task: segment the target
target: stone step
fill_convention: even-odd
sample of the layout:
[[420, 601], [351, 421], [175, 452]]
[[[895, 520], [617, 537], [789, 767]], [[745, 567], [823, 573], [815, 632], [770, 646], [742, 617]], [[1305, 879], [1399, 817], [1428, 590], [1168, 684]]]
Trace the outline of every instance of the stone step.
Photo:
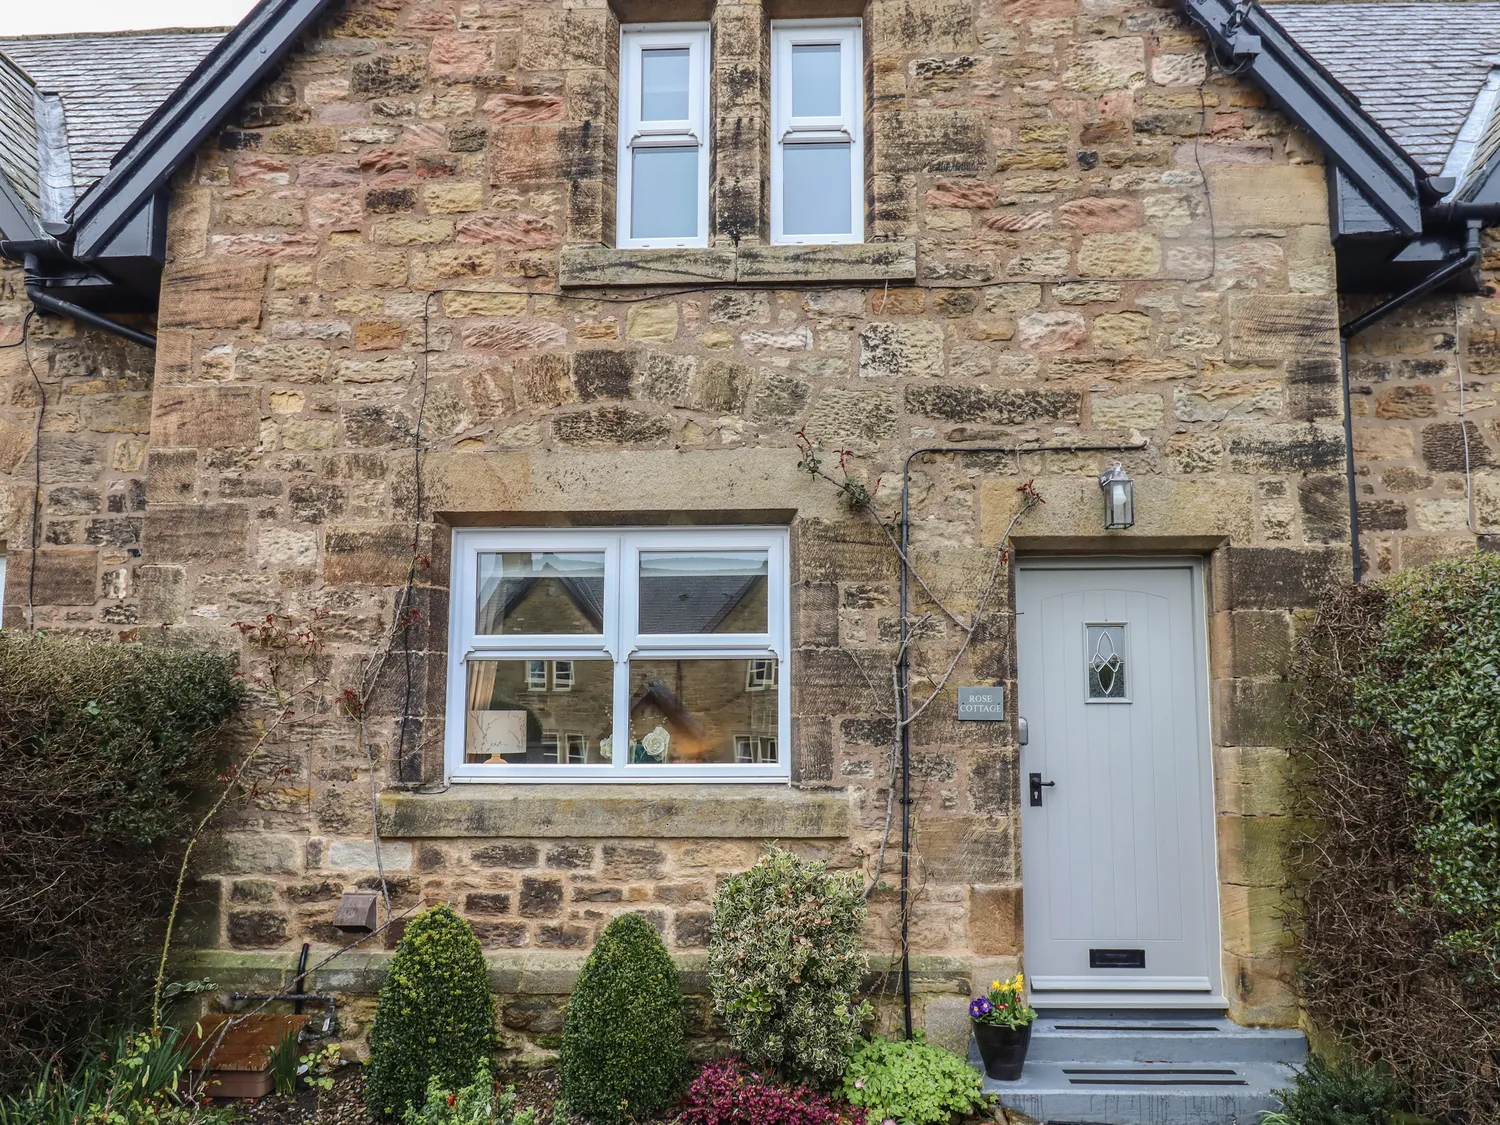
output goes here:
[[985, 1092], [997, 1095], [1004, 1106], [1050, 1125], [1252, 1125], [1265, 1113], [1279, 1108], [1280, 1102], [1272, 1091], [1289, 1085], [1293, 1068], [1275, 1062], [1185, 1066], [1176, 1064], [1032, 1062], [1029, 1058], [1021, 1080], [1014, 1082], [985, 1081]]
[[1035, 1022], [1028, 1058], [1042, 1061], [1106, 1060], [1116, 1062], [1196, 1063], [1205, 1062], [1272, 1062], [1300, 1064], [1306, 1055], [1306, 1037], [1298, 1030], [1241, 1027], [1218, 1013], [1113, 1013], [1102, 1015], [1069, 1012], [1044, 1015]]
[[[1306, 1058], [1306, 1041], [1301, 1032], [1241, 1027], [1226, 1019], [1221, 1011], [1052, 1011], [1044, 1012], [1035, 1025], [1022, 1079], [1013, 1083], [985, 1079], [985, 1091], [998, 1096], [1005, 1107], [1051, 1125], [1254, 1125], [1263, 1113], [1280, 1107], [1274, 1091], [1290, 1084], [1294, 1067]], [[976, 1044], [970, 1042], [970, 1062], [982, 1067]]]

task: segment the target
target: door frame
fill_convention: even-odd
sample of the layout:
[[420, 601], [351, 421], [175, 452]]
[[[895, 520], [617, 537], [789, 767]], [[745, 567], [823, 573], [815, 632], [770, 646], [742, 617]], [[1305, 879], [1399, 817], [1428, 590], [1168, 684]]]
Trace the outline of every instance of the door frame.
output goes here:
[[[1214, 771], [1213, 725], [1211, 719], [1211, 670], [1209, 664], [1209, 626], [1206, 558], [1196, 555], [1143, 555], [1111, 554], [1089, 555], [1036, 553], [1016, 557], [1013, 603], [1019, 618], [1022, 572], [1030, 570], [1095, 570], [1115, 567], [1141, 569], [1189, 569], [1194, 631], [1195, 686], [1199, 696], [1198, 735], [1203, 764], [1200, 805], [1207, 819], [1205, 837], [1209, 851], [1204, 868], [1205, 937], [1210, 987], [1205, 991], [1132, 989], [1052, 990], [1031, 993], [1032, 1003], [1041, 1008], [1198, 1008], [1227, 1008], [1223, 984], [1223, 951], [1221, 890], [1219, 880], [1217, 788]], [[1017, 834], [1020, 841], [1022, 864], [1021, 892], [1023, 904], [1022, 961], [1025, 957], [1024, 899], [1026, 894], [1024, 821], [1025, 797], [1020, 783], [1025, 773], [1018, 760], [1025, 750], [1018, 745]], [[1024, 675], [1019, 627], [1016, 631], [1016, 715], [1020, 717], [1021, 681]]]

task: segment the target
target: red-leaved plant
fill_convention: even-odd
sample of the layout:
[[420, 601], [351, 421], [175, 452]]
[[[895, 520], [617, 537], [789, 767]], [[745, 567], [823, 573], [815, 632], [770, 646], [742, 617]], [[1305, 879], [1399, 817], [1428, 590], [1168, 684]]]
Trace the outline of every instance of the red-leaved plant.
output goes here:
[[692, 1083], [684, 1098], [680, 1122], [684, 1125], [865, 1125], [865, 1111], [833, 1100], [804, 1085], [791, 1086], [752, 1070], [739, 1058], [731, 1058], [707, 1063]]

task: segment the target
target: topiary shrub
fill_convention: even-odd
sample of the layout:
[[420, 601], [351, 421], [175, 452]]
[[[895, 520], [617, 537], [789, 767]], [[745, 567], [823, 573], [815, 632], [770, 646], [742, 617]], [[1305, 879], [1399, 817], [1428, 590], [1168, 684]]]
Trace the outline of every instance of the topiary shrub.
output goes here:
[[735, 1048], [754, 1066], [766, 1066], [791, 1079], [830, 1085], [838, 1080], [870, 1009], [856, 994], [869, 963], [859, 940], [867, 910], [858, 873], [829, 874], [823, 862], [805, 862], [794, 854], [774, 848], [751, 869], [724, 882], [715, 898], [708, 973], [716, 1013], [721, 1017]]
[[228, 726], [244, 696], [232, 659], [185, 648], [0, 631], [0, 982], [0, 1093], [33, 1083], [45, 1064], [65, 1071], [80, 1060], [89, 1024], [136, 1019], [149, 1004], [149, 985], [178, 868], [194, 822], [193, 797], [223, 767]]
[[411, 1106], [424, 1106], [429, 1081], [435, 1079], [450, 1091], [472, 1084], [477, 1066], [491, 1066], [496, 1046], [495, 1009], [481, 948], [468, 923], [445, 904], [424, 911], [408, 924], [380, 993], [371, 1035], [365, 1102], [376, 1116], [403, 1116]]
[[918, 1031], [912, 1040], [873, 1039], [859, 1047], [850, 1060], [844, 1078], [842, 1094], [853, 1106], [864, 1107], [871, 1121], [895, 1120], [903, 1125], [942, 1125], [977, 1113], [991, 1103], [983, 1093], [981, 1073], [959, 1056], [927, 1044], [923, 1032]]
[[613, 919], [602, 933], [581, 972], [566, 1013], [559, 1065], [562, 1093], [570, 1111], [602, 1125], [618, 1125], [649, 1116], [665, 1108], [681, 1086], [686, 1073], [685, 1028], [680, 976], [654, 928], [638, 914], [626, 914]]

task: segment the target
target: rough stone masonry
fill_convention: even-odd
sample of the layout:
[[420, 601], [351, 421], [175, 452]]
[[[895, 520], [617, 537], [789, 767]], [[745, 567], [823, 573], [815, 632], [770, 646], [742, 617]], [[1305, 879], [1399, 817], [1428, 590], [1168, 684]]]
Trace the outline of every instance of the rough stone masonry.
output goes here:
[[[892, 513], [905, 453], [926, 444], [1147, 443], [1120, 458], [1138, 483], [1134, 546], [1211, 553], [1211, 654], [1225, 980], [1235, 1018], [1274, 1025], [1296, 1019], [1278, 892], [1285, 729], [1281, 672], [1296, 614], [1349, 569], [1335, 288], [1321, 155], [1248, 88], [1207, 69], [1204, 46], [1169, 0], [831, 0], [826, 11], [724, 1], [387, 0], [339, 3], [176, 181], [156, 356], [60, 321], [39, 319], [31, 348], [0, 351], [9, 396], [0, 423], [0, 501], [9, 559], [5, 620], [132, 639], [165, 636], [244, 652], [234, 621], [327, 610], [334, 693], [358, 682], [382, 647], [417, 544], [416, 616], [370, 705], [383, 859], [396, 907], [447, 899], [470, 919], [490, 955], [509, 1047], [527, 1053], [552, 1044], [571, 977], [605, 920], [623, 910], [643, 910], [691, 970], [705, 947], [715, 882], [751, 863], [769, 839], [872, 876], [886, 805], [893, 723], [861, 667], [880, 677], [895, 653], [897, 560], [880, 530], [799, 469], [795, 433], [854, 454], [853, 470]], [[781, 791], [470, 787], [442, 790], [449, 531], [456, 525], [760, 519], [783, 512], [793, 528], [793, 787]], [[332, 704], [288, 726], [263, 763], [260, 794], [236, 806], [201, 866], [191, 943], [220, 983], [282, 984], [302, 941], [333, 949], [332, 910], [343, 889], [377, 886], [366, 753]], [[953, 707], [930, 709], [914, 732], [915, 902], [910, 925], [921, 1020], [952, 1028], [974, 978], [1011, 972], [1022, 952], [1016, 748], [1008, 728], [955, 722]], [[1473, 546], [1454, 422], [1458, 348], [1445, 299], [1430, 300], [1357, 352], [1361, 505], [1377, 570]], [[767, 236], [768, 19], [790, 14], [863, 15], [867, 242], [840, 248], [772, 247]], [[689, 252], [620, 251], [612, 243], [619, 24], [642, 18], [712, 22], [712, 245]], [[1029, 453], [926, 459], [912, 475], [914, 563], [942, 595], [971, 608], [1024, 479], [1048, 500], [1018, 529], [1032, 545], [1099, 547], [1098, 454]], [[1464, 301], [1476, 528], [1500, 520], [1490, 353], [1500, 309], [1483, 297]], [[1008, 594], [960, 666], [969, 682], [1015, 683]], [[337, 961], [317, 984], [350, 996], [348, 1034], [357, 1038], [384, 952]], [[898, 951], [895, 891], [874, 893], [868, 944], [878, 959]], [[25, 299], [10, 272], [0, 307], [0, 344], [18, 340]], [[957, 640], [951, 630], [918, 646], [915, 676], [940, 674]], [[38, 385], [48, 398], [41, 424], [41, 525], [31, 526]]]

